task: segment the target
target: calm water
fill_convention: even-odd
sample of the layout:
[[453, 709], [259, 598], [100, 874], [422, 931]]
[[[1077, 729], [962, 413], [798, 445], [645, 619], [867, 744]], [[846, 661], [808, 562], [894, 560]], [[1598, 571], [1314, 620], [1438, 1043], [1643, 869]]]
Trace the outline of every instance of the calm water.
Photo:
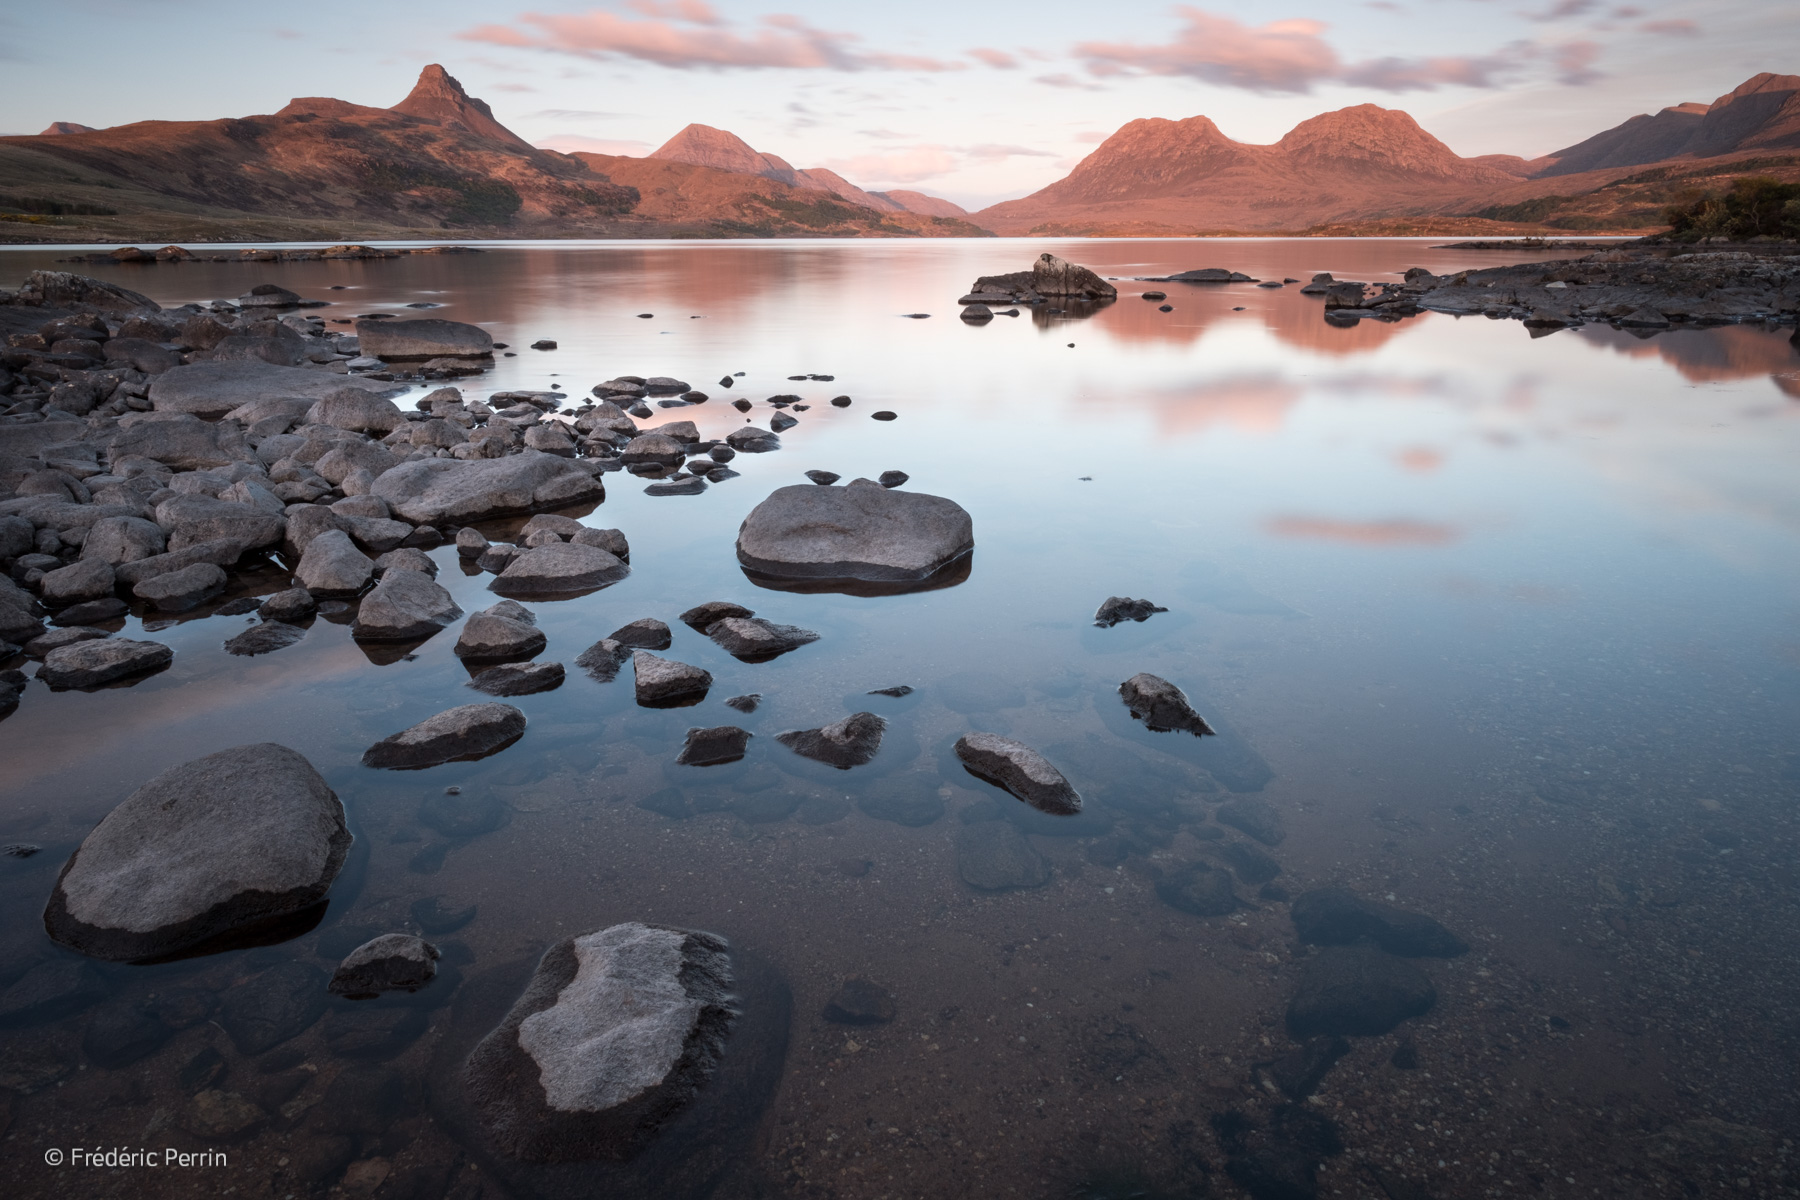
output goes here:
[[[1234, 1107], [1262, 1123], [1274, 1104], [1252, 1069], [1290, 1048], [1281, 1018], [1304, 959], [1283, 902], [1255, 898], [1231, 918], [1190, 917], [1157, 899], [1156, 879], [1229, 843], [1209, 814], [1238, 793], [1265, 798], [1285, 820], [1278, 882], [1292, 893], [1333, 882], [1434, 915], [1474, 944], [1466, 957], [1422, 961], [1440, 996], [1430, 1015], [1354, 1046], [1307, 1104], [1336, 1122], [1344, 1149], [1319, 1172], [1321, 1196], [1789, 1195], [1800, 1055], [1794, 802], [1800, 793], [1800, 360], [1786, 330], [1739, 327], [1640, 338], [1599, 327], [1532, 339], [1518, 323], [1439, 316], [1335, 329], [1297, 288], [1169, 286], [1171, 314], [1135, 294], [1083, 320], [1030, 314], [966, 327], [953, 303], [978, 274], [1021, 269], [1046, 248], [1116, 277], [1220, 265], [1265, 278], [1375, 278], [1504, 262], [1413, 241], [695, 243], [494, 248], [484, 255], [359, 263], [87, 268], [174, 305], [274, 283], [333, 302], [327, 320], [428, 301], [520, 348], [466, 394], [668, 373], [714, 396], [677, 414], [717, 438], [745, 421], [725, 400], [797, 391], [811, 404], [778, 453], [737, 458], [742, 475], [697, 497], [652, 498], [619, 473], [587, 520], [630, 537], [632, 576], [604, 592], [533, 607], [559, 661], [639, 616], [674, 626], [674, 655], [716, 675], [702, 706], [657, 712], [573, 669], [560, 690], [518, 699], [531, 728], [497, 757], [400, 774], [359, 767], [366, 746], [439, 710], [473, 700], [449, 629], [401, 661], [377, 663], [324, 619], [296, 647], [246, 661], [220, 649], [247, 619], [194, 613], [149, 635], [176, 648], [173, 668], [129, 688], [52, 694], [36, 683], [0, 730], [0, 840], [42, 845], [35, 857], [0, 859], [0, 987], [60, 953], [38, 919], [61, 864], [95, 822], [154, 772], [230, 744], [278, 740], [306, 754], [343, 798], [358, 845], [319, 930], [287, 944], [161, 967], [95, 967], [96, 1007], [0, 1034], [0, 1174], [12, 1195], [508, 1195], [441, 1118], [441, 1080], [478, 1005], [553, 940], [629, 919], [710, 928], [773, 967], [793, 996], [784, 1071], [719, 1196], [1235, 1195], [1210, 1118]], [[734, 532], [756, 501], [815, 467], [853, 478], [895, 468], [972, 513], [978, 550], [966, 583], [881, 599], [760, 590], [735, 567]], [[417, 900], [477, 915], [438, 941], [457, 969], [405, 1006], [340, 1002], [279, 1048], [248, 1056], [208, 1012], [283, 963], [321, 968], [372, 933], [409, 929]], [[1080, 822], [1023, 824], [1049, 882], [1009, 893], [976, 892], [957, 873], [958, 834], [1021, 807], [958, 769], [948, 747], [971, 728], [1006, 733], [1046, 751], [1089, 801]], [[716, 598], [823, 635], [771, 664], [740, 664], [674, 618]], [[894, 722], [877, 761], [846, 774], [798, 760], [772, 738], [865, 708]], [[1140, 670], [1173, 679], [1225, 736], [1185, 745], [1127, 720], [1115, 686]], [[94, 1057], [97, 1015], [186, 996], [194, 1019], [145, 1057], [110, 1070]], [[47, 1168], [47, 1147], [225, 1148], [230, 1166], [180, 1171]], [[757, 735], [743, 764], [702, 770], [673, 765], [687, 727], [739, 723]], [[892, 1024], [846, 1028], [820, 1012], [847, 976], [876, 980], [896, 997]], [[210, 1084], [258, 1106], [251, 1128], [231, 1138], [198, 1134], [190, 1094]], [[1170, 612], [1106, 631], [1089, 623], [1107, 595], [1148, 596]], [[494, 598], [441, 549], [441, 581], [470, 612]], [[5, 284], [55, 257], [35, 249], [0, 254]], [[699, 814], [678, 821], [639, 804], [671, 787]], [[722, 703], [747, 691], [765, 699], [747, 718]], [[862, 693], [902, 683], [918, 690], [899, 702]]]

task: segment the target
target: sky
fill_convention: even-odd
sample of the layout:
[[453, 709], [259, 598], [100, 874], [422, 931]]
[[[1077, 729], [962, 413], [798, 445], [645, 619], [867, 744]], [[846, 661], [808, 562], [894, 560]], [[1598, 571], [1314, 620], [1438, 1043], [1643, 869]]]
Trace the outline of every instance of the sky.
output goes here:
[[1290, 0], [1184, 4], [1004, 3], [928, 0], [874, 5], [786, 0], [631, 0], [530, 4], [466, 0], [317, 7], [250, 5], [237, 0], [62, 0], [0, 8], [0, 132], [35, 133], [58, 119], [102, 127], [149, 119], [200, 120], [274, 112], [294, 96], [328, 96], [384, 108], [400, 101], [426, 63], [441, 63], [521, 137], [545, 147], [643, 156], [692, 121], [727, 129], [802, 168], [829, 167], [865, 188], [915, 188], [974, 208], [1029, 193], [1061, 177], [1115, 129], [1134, 118], [1209, 115], [1230, 138], [1266, 144], [1314, 114], [1364, 102], [1405, 110], [1459, 154], [1543, 155], [1643, 112], [1686, 101], [1711, 101], [1758, 72], [1800, 73], [1800, 25], [1791, 0]]

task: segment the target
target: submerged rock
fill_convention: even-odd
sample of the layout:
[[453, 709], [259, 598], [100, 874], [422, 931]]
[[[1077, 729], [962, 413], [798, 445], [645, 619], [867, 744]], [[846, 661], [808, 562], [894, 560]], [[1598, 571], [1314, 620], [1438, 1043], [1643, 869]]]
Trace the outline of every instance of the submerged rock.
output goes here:
[[712, 683], [712, 674], [700, 668], [638, 650], [632, 653], [637, 704], [650, 707], [675, 706], [696, 702], [704, 697]]
[[1366, 938], [1392, 954], [1408, 957], [1455, 957], [1467, 952], [1469, 945], [1430, 916], [1356, 896], [1346, 888], [1328, 887], [1305, 892], [1294, 899], [1290, 913], [1301, 942], [1317, 945], [1342, 945]]
[[1203, 863], [1191, 863], [1168, 874], [1156, 882], [1156, 893], [1163, 902], [1182, 911], [1201, 916], [1225, 916], [1241, 907], [1228, 873]]
[[496, 703], [478, 703], [451, 708], [375, 744], [361, 757], [364, 766], [387, 769], [424, 768], [457, 759], [480, 757], [504, 747], [522, 735], [527, 725], [523, 712], [512, 706]]
[[756, 662], [767, 661], [818, 639], [818, 633], [795, 626], [776, 624], [760, 618], [727, 616], [714, 622], [705, 631], [708, 637], [727, 652], [743, 661]]
[[539, 1163], [629, 1159], [690, 1103], [712, 1077], [725, 1053], [737, 1014], [728, 944], [714, 935], [633, 922], [562, 941], [546, 952], [525, 990], [501, 1024], [479, 1043], [464, 1065], [463, 1082], [469, 1102], [492, 1144], [507, 1158]]
[[957, 867], [961, 878], [970, 885], [979, 889], [993, 891], [1038, 887], [1047, 882], [1050, 876], [1049, 866], [1014, 825], [1006, 821], [985, 821], [963, 826], [956, 838]]
[[864, 1026], [891, 1022], [898, 1012], [893, 996], [885, 987], [863, 978], [850, 978], [845, 980], [827, 1002], [822, 1013], [825, 1020], [840, 1024]]
[[1298, 1039], [1321, 1035], [1378, 1036], [1391, 1031], [1403, 1020], [1424, 1015], [1433, 1007], [1438, 996], [1428, 976], [1413, 964], [1366, 943], [1326, 948], [1307, 962], [1285, 1016], [1289, 1032]]
[[1152, 732], [1187, 731], [1197, 737], [1215, 732], [1192, 707], [1185, 694], [1169, 681], [1147, 673], [1139, 673], [1118, 686], [1120, 695], [1134, 718], [1141, 719]]
[[752, 734], [734, 725], [706, 728], [689, 728], [684, 746], [677, 760], [678, 764], [697, 766], [715, 765], [737, 761], [743, 758]]
[[632, 649], [611, 639], [602, 639], [583, 652], [574, 662], [596, 681], [603, 683], [612, 682], [616, 677], [619, 669], [632, 654]]
[[1278, 846], [1285, 838], [1285, 826], [1280, 814], [1268, 801], [1256, 797], [1245, 797], [1230, 801], [1219, 808], [1214, 816], [1220, 823], [1234, 827], [1268, 847]]
[[228, 653], [238, 656], [253, 656], [272, 652], [295, 644], [306, 637], [306, 628], [279, 621], [262, 621], [225, 642], [223, 647]]
[[754, 611], [731, 602], [713, 601], [693, 607], [680, 614], [679, 619], [698, 632], [707, 633], [713, 624], [728, 617], [743, 618], [754, 617]]
[[1144, 622], [1152, 615], [1169, 611], [1166, 607], [1158, 606], [1147, 600], [1114, 596], [1107, 599], [1096, 612], [1094, 618], [1095, 626], [1109, 628], [1124, 621]]
[[740, 528], [737, 543], [738, 560], [749, 571], [778, 578], [888, 582], [924, 581], [973, 550], [972, 520], [954, 501], [921, 493], [896, 491], [862, 478], [842, 487], [791, 485], [776, 490], [750, 513]]
[[885, 719], [873, 713], [859, 712], [833, 724], [818, 729], [789, 731], [776, 735], [776, 740], [799, 755], [845, 770], [870, 762], [878, 753], [887, 724]]
[[129, 962], [179, 953], [228, 934], [249, 932], [300, 911], [322, 899], [341, 868], [351, 842], [338, 797], [304, 757], [287, 747], [266, 743], [231, 748], [173, 767], [145, 783], [94, 827], [65, 865], [43, 917], [52, 939], [94, 957]]
[[389, 991], [415, 992], [435, 979], [440, 952], [436, 947], [416, 936], [401, 934], [387, 934], [375, 938], [358, 947], [342, 960], [328, 984], [331, 993], [353, 999], [369, 999]]
[[510, 663], [500, 664], [484, 669], [471, 678], [466, 686], [493, 696], [510, 697], [537, 693], [555, 689], [564, 682], [566, 668], [559, 662], [543, 663]]
[[1001, 787], [1019, 799], [1042, 811], [1059, 815], [1071, 815], [1081, 811], [1081, 797], [1062, 774], [1039, 753], [1015, 740], [988, 733], [971, 733], [960, 738], [954, 746], [958, 758], [971, 773]]

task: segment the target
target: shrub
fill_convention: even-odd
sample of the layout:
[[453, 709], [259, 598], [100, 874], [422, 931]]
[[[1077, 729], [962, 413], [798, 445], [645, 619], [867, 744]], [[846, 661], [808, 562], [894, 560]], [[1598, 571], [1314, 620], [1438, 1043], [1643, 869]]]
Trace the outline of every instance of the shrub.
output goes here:
[[1678, 197], [1663, 213], [1676, 239], [1692, 241], [1713, 237], [1739, 241], [1760, 237], [1800, 239], [1800, 184], [1789, 184], [1768, 176], [1738, 177], [1723, 195], [1713, 192], [1688, 192]]

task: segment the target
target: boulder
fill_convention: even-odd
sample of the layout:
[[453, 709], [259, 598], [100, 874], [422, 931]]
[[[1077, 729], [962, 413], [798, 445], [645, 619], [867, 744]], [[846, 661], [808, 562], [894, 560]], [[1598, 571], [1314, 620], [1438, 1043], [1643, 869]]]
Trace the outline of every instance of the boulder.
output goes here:
[[1235, 828], [1267, 846], [1278, 846], [1285, 837], [1285, 825], [1279, 812], [1265, 800], [1255, 797], [1246, 797], [1231, 801], [1221, 806], [1215, 815], [1219, 822]]
[[110, 364], [121, 364], [149, 375], [159, 375], [182, 364], [180, 356], [162, 345], [144, 338], [132, 337], [121, 337], [110, 340], [104, 348], [106, 361]]
[[559, 662], [541, 663], [505, 663], [486, 668], [472, 677], [466, 686], [489, 695], [506, 697], [533, 694], [554, 689], [561, 686], [565, 678], [565, 667]]
[[416, 524], [460, 526], [491, 517], [604, 499], [604, 486], [573, 460], [531, 450], [502, 458], [469, 460], [434, 458], [412, 460], [392, 468], [378, 477], [371, 492], [385, 500], [396, 515]]
[[680, 614], [678, 619], [698, 632], [707, 633], [714, 624], [726, 618], [747, 618], [755, 616], [754, 611], [731, 602], [713, 601], [696, 606]]
[[352, 627], [352, 635], [359, 641], [412, 641], [430, 637], [464, 614], [447, 590], [425, 573], [410, 570], [391, 570], [384, 573], [378, 583], [362, 600]]
[[201, 495], [178, 495], [157, 505], [155, 522], [169, 533], [168, 548], [175, 551], [213, 541], [228, 541], [238, 546], [241, 552], [280, 544], [285, 532], [285, 518], [250, 506]]
[[885, 719], [874, 713], [858, 712], [840, 721], [818, 729], [789, 731], [776, 735], [776, 740], [799, 755], [844, 770], [871, 762], [878, 752], [888, 723]]
[[162, 669], [172, 661], [174, 650], [162, 643], [115, 638], [63, 646], [48, 653], [37, 675], [53, 689], [87, 688]]
[[321, 424], [363, 433], [386, 434], [408, 424], [407, 418], [393, 401], [356, 387], [344, 387], [317, 401], [304, 416], [307, 424]]
[[139, 788], [90, 832], [62, 869], [43, 919], [52, 939], [95, 958], [132, 962], [180, 953], [229, 935], [248, 935], [318, 903], [337, 875], [352, 841], [337, 797], [307, 759], [288, 747], [266, 742], [219, 751], [166, 770]]
[[179, 470], [202, 470], [255, 460], [255, 454], [240, 427], [232, 423], [211, 423], [189, 413], [173, 412], [140, 415], [119, 427], [107, 441], [107, 453], [115, 464], [128, 457], [148, 459]]
[[538, 1163], [630, 1159], [691, 1102], [718, 1069], [737, 1016], [728, 943], [714, 935], [633, 922], [562, 941], [547, 951], [524, 991], [500, 1025], [478, 1044], [463, 1068], [467, 1098], [488, 1138], [508, 1158]]
[[521, 605], [509, 600], [503, 600], [489, 608], [473, 615], [465, 623], [454, 649], [458, 657], [476, 659], [525, 657], [541, 652], [547, 643], [546, 635], [535, 627], [535, 615]]
[[28, 273], [17, 293], [17, 303], [52, 309], [124, 315], [161, 312], [160, 306], [148, 297], [106, 281], [62, 271], [39, 270]]
[[370, 999], [389, 991], [415, 992], [435, 979], [440, 951], [419, 937], [405, 934], [385, 934], [370, 940], [355, 949], [341, 961], [327, 985], [329, 992], [351, 999]]
[[1163, 902], [1182, 911], [1201, 916], [1225, 916], [1241, 907], [1232, 885], [1230, 874], [1204, 863], [1191, 863], [1166, 874], [1156, 882], [1156, 893]]
[[522, 735], [527, 725], [523, 712], [511, 706], [497, 703], [481, 703], [454, 707], [380, 741], [364, 753], [362, 760], [364, 766], [387, 769], [410, 769], [432, 766], [458, 759], [479, 758], [505, 747]]
[[669, 436], [658, 434], [641, 434], [631, 440], [620, 454], [621, 461], [627, 465], [652, 463], [668, 467], [679, 466], [685, 457], [685, 447], [681, 442]]
[[760, 618], [750, 617], [725, 616], [712, 622], [704, 631], [712, 641], [742, 661], [763, 662], [819, 639], [818, 633], [795, 626], [776, 624]]
[[1198, 737], [1215, 732], [1192, 707], [1183, 691], [1168, 681], [1147, 673], [1139, 673], [1118, 686], [1119, 693], [1134, 718], [1144, 721], [1146, 728], [1154, 732], [1183, 731]]
[[192, 609], [223, 590], [227, 582], [226, 574], [218, 565], [199, 563], [147, 579], [134, 586], [133, 594], [162, 612], [183, 612]]
[[638, 649], [631, 654], [634, 671], [636, 699], [639, 704], [651, 707], [676, 706], [696, 702], [704, 697], [713, 681], [710, 673], [698, 667], [661, 657]]
[[316, 607], [315, 600], [309, 590], [303, 587], [293, 587], [273, 594], [265, 598], [258, 608], [258, 614], [264, 621], [291, 622], [302, 620], [314, 612]]
[[748, 741], [754, 735], [734, 725], [705, 728], [690, 728], [687, 732], [683, 748], [676, 760], [681, 765], [702, 766], [722, 764], [740, 760], [745, 756]]
[[737, 543], [738, 560], [748, 572], [782, 579], [910, 582], [926, 580], [973, 550], [972, 520], [954, 501], [921, 493], [892, 490], [863, 478], [843, 487], [819, 487], [803, 483], [778, 489], [751, 511], [740, 528]]
[[735, 450], [750, 453], [763, 453], [779, 450], [781, 445], [779, 437], [773, 432], [754, 426], [745, 426], [737, 429], [727, 436], [726, 441], [728, 446]]
[[441, 319], [404, 320], [358, 320], [355, 327], [360, 353], [388, 362], [440, 358], [490, 358], [494, 349], [492, 336], [479, 326]]
[[635, 649], [662, 650], [669, 648], [672, 641], [671, 632], [667, 624], [655, 618], [642, 618], [628, 623], [609, 635], [611, 640]]
[[154, 378], [147, 394], [156, 412], [190, 413], [201, 418], [218, 418], [247, 403], [268, 398], [317, 400], [346, 387], [357, 387], [379, 396], [394, 396], [406, 391], [406, 386], [352, 378], [332, 372], [274, 365], [260, 360], [194, 363], [174, 368]]
[[1428, 976], [1413, 964], [1366, 943], [1324, 949], [1307, 961], [1286, 1013], [1287, 1030], [1297, 1039], [1326, 1035], [1351, 1036], [1379, 1036], [1389, 1032], [1406, 1019], [1423, 1016], [1435, 1005], [1437, 994]]
[[590, 590], [612, 584], [629, 574], [629, 568], [612, 554], [594, 547], [569, 543], [555, 543], [527, 549], [514, 558], [490, 585], [491, 591], [518, 596], [552, 596]]
[[1032, 266], [1032, 288], [1043, 296], [1092, 300], [1107, 300], [1116, 298], [1116, 288], [1088, 268], [1075, 264], [1049, 253], [1043, 253]]
[[1147, 600], [1114, 596], [1107, 599], [1094, 614], [1094, 626], [1108, 628], [1124, 621], [1144, 622], [1150, 615], [1169, 611], [1164, 607], [1158, 606]]
[[82, 545], [81, 558], [85, 561], [98, 561], [116, 567], [124, 563], [142, 560], [165, 552], [167, 536], [160, 526], [151, 521], [136, 517], [107, 517], [93, 523]]
[[376, 479], [399, 464], [399, 458], [380, 445], [358, 439], [347, 438], [335, 443], [313, 463], [314, 471], [333, 485], [346, 487], [351, 478], [359, 472], [366, 472], [369, 479]]
[[180, 570], [196, 563], [210, 563], [221, 566], [230, 566], [236, 563], [242, 555], [242, 548], [235, 541], [218, 539], [192, 545], [183, 549], [120, 564], [115, 570], [118, 581], [124, 585], [131, 586], [160, 574]]
[[278, 620], [263, 620], [224, 642], [224, 648], [228, 653], [238, 656], [252, 656], [272, 652], [295, 644], [304, 639], [307, 632], [305, 628]]
[[1429, 916], [1360, 897], [1342, 887], [1326, 887], [1304, 893], [1293, 900], [1290, 913], [1301, 942], [1316, 945], [1343, 945], [1367, 938], [1389, 953], [1405, 957], [1455, 957], [1467, 952], [1469, 944]]
[[373, 575], [373, 562], [355, 547], [347, 533], [335, 528], [316, 534], [307, 545], [295, 573], [296, 582], [312, 595], [326, 597], [353, 596], [366, 587]]
[[1047, 882], [1050, 876], [1049, 866], [1013, 824], [1007, 821], [983, 821], [963, 826], [956, 837], [956, 858], [959, 875], [971, 886], [986, 891], [996, 891], [1037, 887]]
[[101, 559], [84, 559], [67, 566], [48, 571], [42, 576], [39, 586], [44, 603], [51, 606], [61, 606], [112, 595], [116, 584], [114, 567]]
[[1042, 811], [1056, 815], [1072, 815], [1081, 812], [1081, 797], [1058, 770], [1036, 751], [1015, 740], [988, 733], [970, 733], [958, 739], [954, 752], [969, 772], [1005, 789], [1019, 799]]
[[633, 653], [632, 649], [610, 639], [603, 639], [585, 650], [574, 662], [597, 682], [610, 683], [616, 678], [618, 670]]

